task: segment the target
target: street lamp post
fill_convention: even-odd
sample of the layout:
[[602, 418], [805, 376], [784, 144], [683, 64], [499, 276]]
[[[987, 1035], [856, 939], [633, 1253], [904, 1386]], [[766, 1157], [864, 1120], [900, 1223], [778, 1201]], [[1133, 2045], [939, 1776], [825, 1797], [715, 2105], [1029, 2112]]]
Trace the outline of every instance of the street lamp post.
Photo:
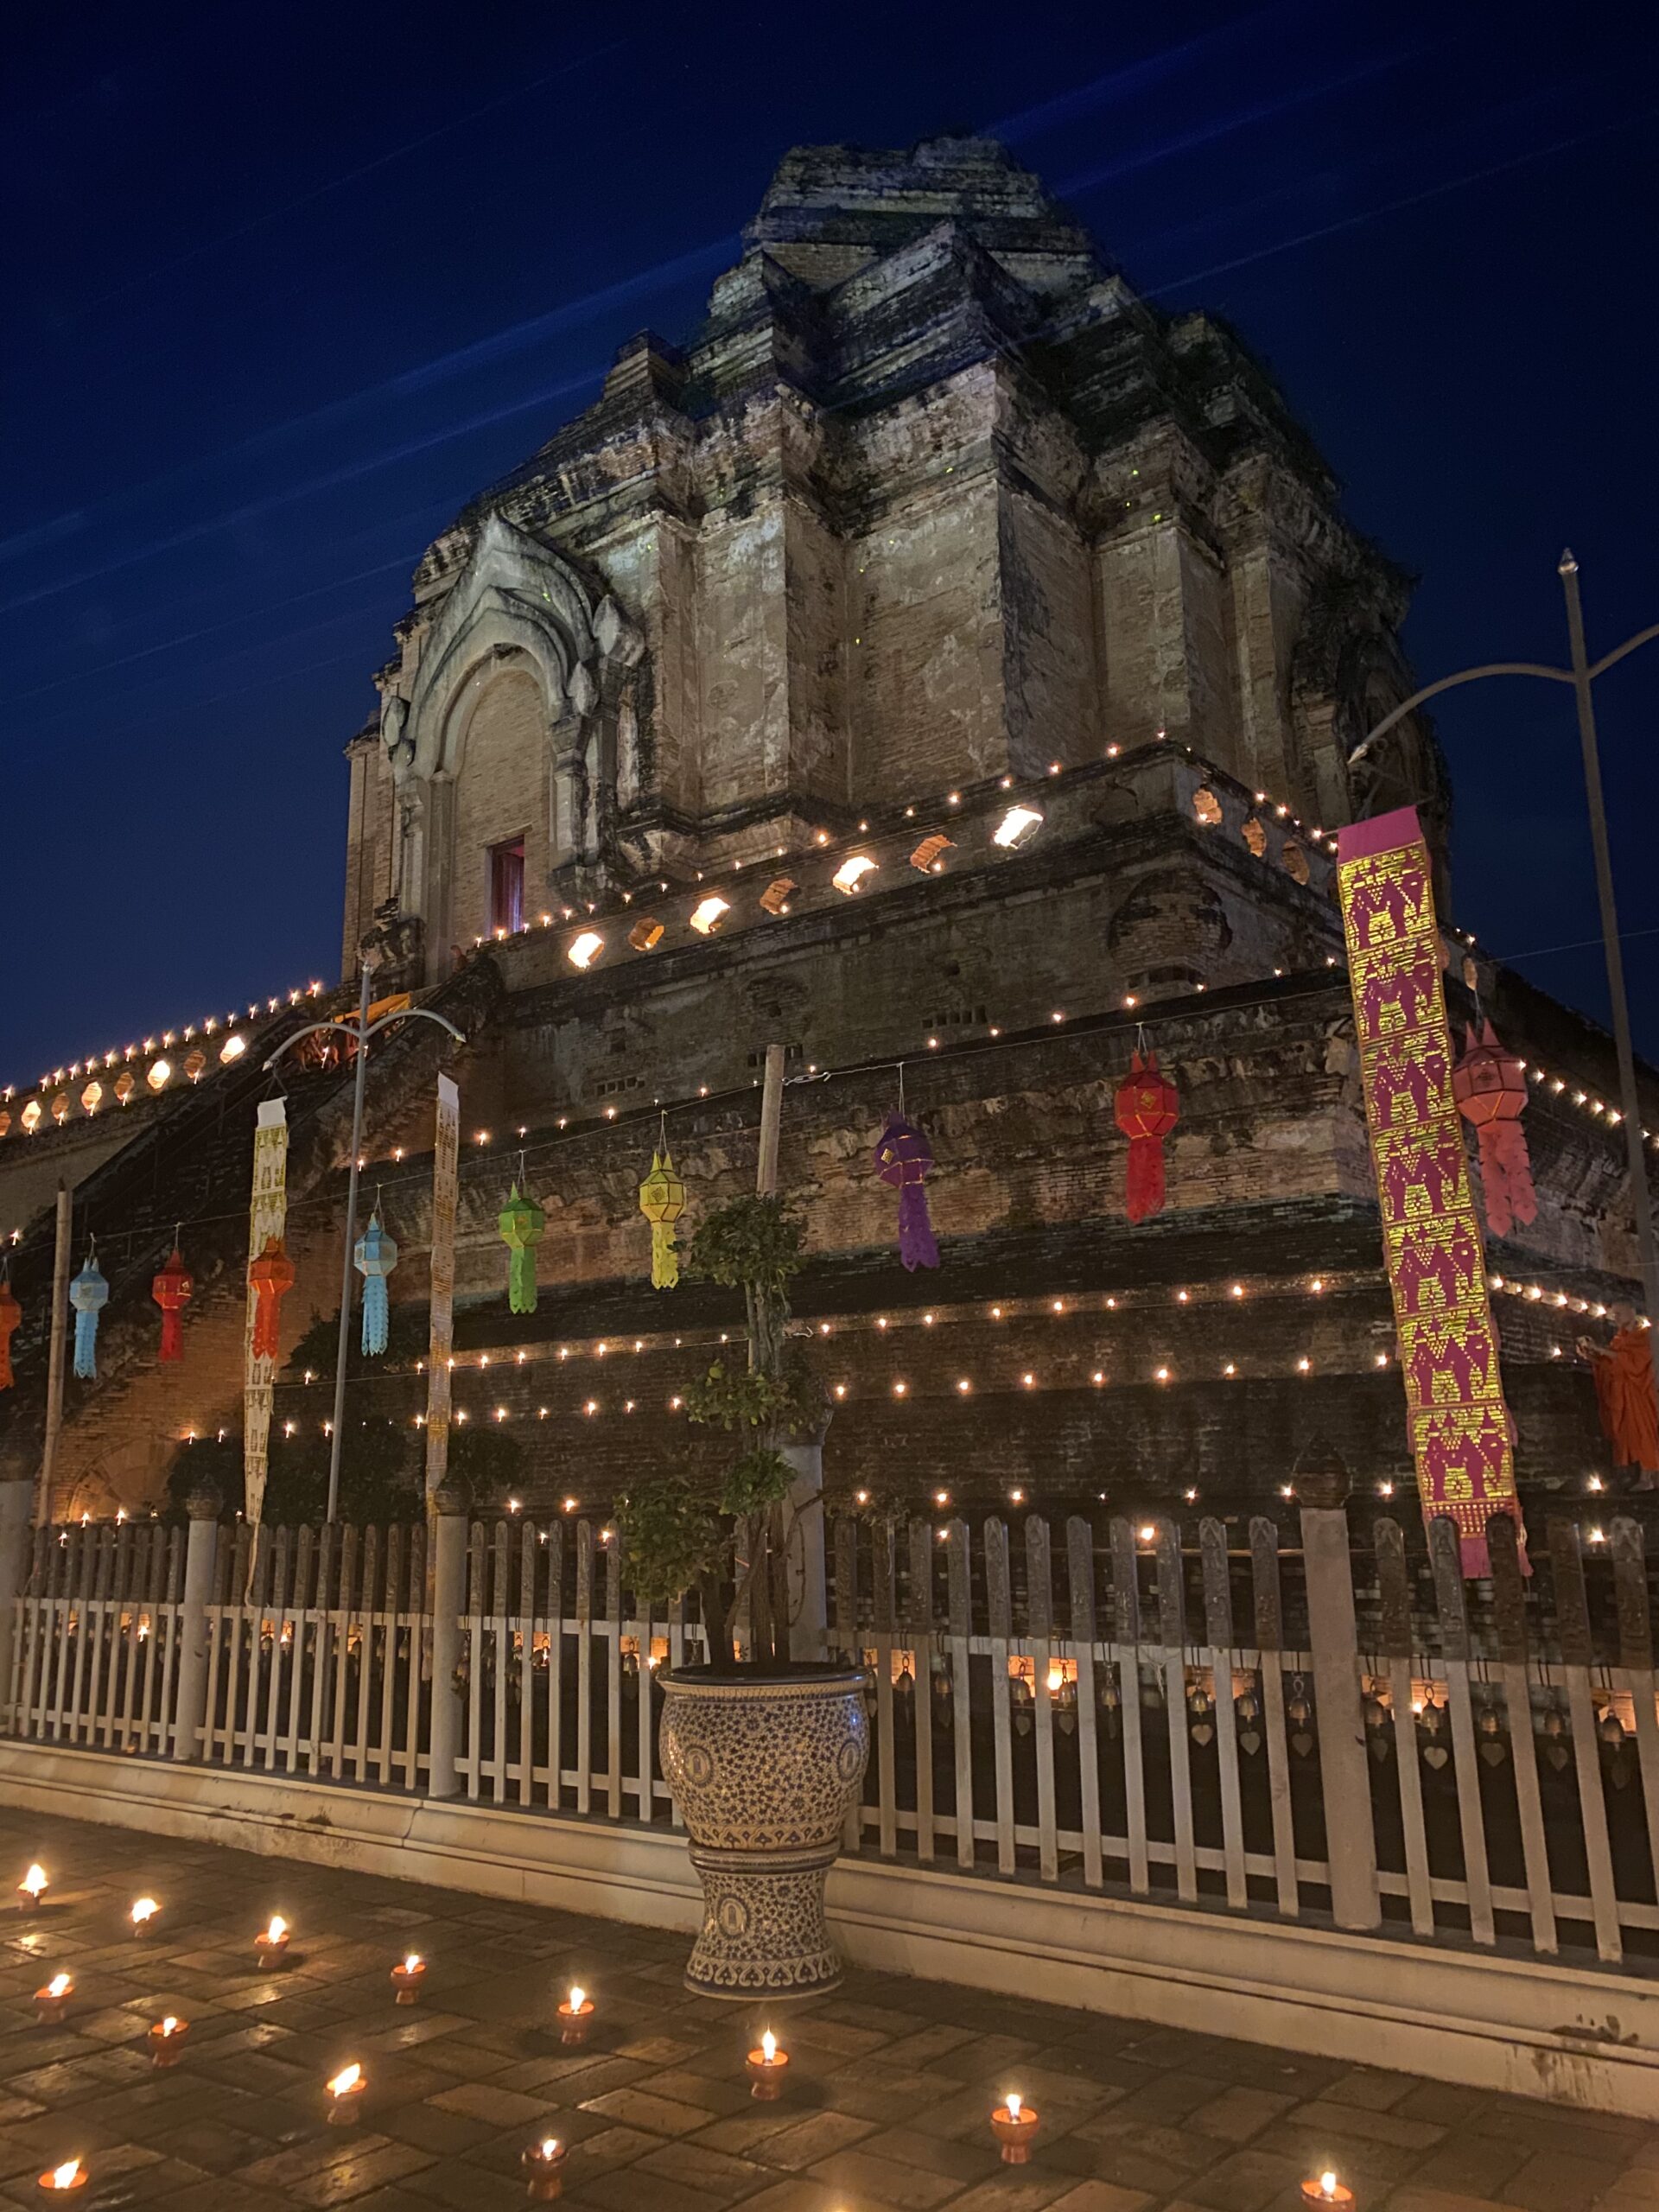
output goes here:
[[1351, 770], [1386, 734], [1419, 706], [1441, 692], [1484, 677], [1508, 675], [1528, 676], [1572, 685], [1575, 693], [1620, 1090], [1621, 1116], [1631, 1186], [1639, 1262], [1649, 1319], [1659, 1326], [1659, 1259], [1643, 1147], [1643, 1131], [1619, 937], [1591, 686], [1601, 674], [1659, 634], [1659, 623], [1646, 626], [1592, 664], [1586, 657], [1576, 558], [1568, 549], [1558, 564], [1566, 601], [1572, 665], [1566, 669], [1531, 663], [1494, 663], [1466, 669], [1422, 688], [1400, 704], [1371, 730], [1348, 759]]
[[343, 1434], [361, 1141], [369, 1039], [390, 1022], [418, 1018], [435, 1021], [459, 1042], [465, 1042], [464, 1033], [447, 1018], [428, 1008], [404, 1007], [369, 1022], [372, 967], [365, 958], [361, 966], [359, 1008], [356, 1022], [332, 1020], [311, 1024], [292, 1034], [264, 1064], [271, 1070], [304, 1037], [321, 1032], [335, 1038], [348, 1036], [356, 1041], [353, 1116], [333, 1414], [327, 1518], [330, 1524], [336, 1519]]

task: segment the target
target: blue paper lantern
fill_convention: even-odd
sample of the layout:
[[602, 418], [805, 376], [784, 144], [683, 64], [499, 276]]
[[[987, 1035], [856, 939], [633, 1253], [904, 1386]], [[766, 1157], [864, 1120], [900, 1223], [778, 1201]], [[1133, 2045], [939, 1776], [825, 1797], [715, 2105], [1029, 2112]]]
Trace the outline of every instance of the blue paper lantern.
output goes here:
[[384, 1354], [388, 1342], [389, 1302], [386, 1280], [397, 1264], [399, 1247], [381, 1225], [377, 1209], [354, 1248], [354, 1265], [364, 1278], [361, 1348], [366, 1357]]
[[76, 1313], [73, 1350], [73, 1373], [81, 1379], [96, 1380], [96, 1340], [99, 1313], [110, 1297], [109, 1284], [95, 1263], [95, 1248], [90, 1247], [84, 1268], [70, 1284], [70, 1299]]

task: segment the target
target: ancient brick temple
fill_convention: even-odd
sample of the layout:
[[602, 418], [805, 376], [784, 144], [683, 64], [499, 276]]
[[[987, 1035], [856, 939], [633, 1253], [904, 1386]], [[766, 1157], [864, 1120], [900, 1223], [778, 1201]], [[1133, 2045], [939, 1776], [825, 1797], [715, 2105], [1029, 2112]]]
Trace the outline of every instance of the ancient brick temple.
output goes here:
[[[706, 1286], [653, 1293], [638, 1186], [664, 1129], [696, 1213], [753, 1181], [763, 1053], [786, 1048], [781, 1180], [806, 1212], [813, 1257], [796, 1297], [833, 1404], [826, 1480], [927, 1503], [1201, 1499], [1221, 1510], [1275, 1495], [1311, 1444], [1334, 1444], [1364, 1486], [1411, 1478], [1332, 879], [1338, 825], [1410, 801], [1431, 831], [1447, 913], [1448, 786], [1431, 728], [1409, 720], [1351, 773], [1352, 749], [1414, 685], [1398, 645], [1407, 580], [1344, 518], [1332, 477], [1262, 365], [1213, 318], [1155, 312], [996, 143], [951, 137], [900, 154], [828, 147], [790, 153], [689, 343], [643, 334], [622, 348], [597, 402], [467, 509], [422, 558], [374, 716], [351, 744], [343, 971], [372, 952], [378, 994], [410, 989], [465, 1030], [456, 1407], [522, 1446], [516, 1491], [539, 1513], [704, 1447], [677, 1402], [737, 1313]], [[54, 1186], [66, 1177], [111, 1283], [97, 1383], [68, 1383], [57, 1510], [153, 1502], [183, 1436], [238, 1427], [250, 1134], [266, 1053], [320, 1005], [309, 996], [75, 1067], [4, 1102], [0, 1230], [16, 1224], [17, 1389], [0, 1397], [0, 1461], [24, 1471], [40, 1454]], [[1537, 1222], [1491, 1248], [1522, 1489], [1581, 1490], [1605, 1460], [1575, 1338], [1635, 1276], [1631, 1217], [1603, 1034], [1447, 932], [1453, 1018], [1483, 1008], [1529, 1065]], [[424, 1301], [436, 1031], [407, 1024], [371, 1062], [365, 1176], [404, 1255], [391, 1286], [414, 1344]], [[292, 1079], [288, 1339], [337, 1307], [349, 1084], [337, 1057]], [[1152, 1047], [1179, 1091], [1164, 1211], [1131, 1227], [1111, 1099], [1138, 1040]], [[899, 1095], [937, 1154], [928, 1188], [943, 1265], [906, 1275], [871, 1146]], [[521, 1173], [548, 1216], [536, 1313], [510, 1315], [496, 1214]], [[149, 1283], [180, 1219], [196, 1284], [179, 1366], [159, 1366]], [[395, 1351], [352, 1384], [351, 1414], [417, 1423], [425, 1380]], [[290, 1367], [278, 1385], [278, 1421], [314, 1431], [328, 1414], [328, 1378]]]

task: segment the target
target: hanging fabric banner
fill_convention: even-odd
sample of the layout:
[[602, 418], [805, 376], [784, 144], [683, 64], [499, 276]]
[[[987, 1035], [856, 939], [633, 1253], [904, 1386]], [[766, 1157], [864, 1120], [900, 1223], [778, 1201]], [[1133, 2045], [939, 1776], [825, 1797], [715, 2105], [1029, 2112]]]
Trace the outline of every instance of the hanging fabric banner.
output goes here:
[[1485, 1522], [1497, 1511], [1521, 1519], [1513, 1473], [1513, 1431], [1503, 1393], [1477, 1217], [1452, 1077], [1452, 1048], [1441, 982], [1442, 953], [1433, 906], [1430, 859], [1414, 808], [1406, 808], [1339, 830], [1338, 874], [1367, 1120], [1419, 1489], [1426, 1517], [1449, 1516], [1458, 1526], [1465, 1576], [1490, 1573]]
[[10, 1339], [22, 1319], [22, 1307], [10, 1285], [10, 1264], [0, 1262], [0, 1390], [12, 1387], [15, 1380], [10, 1351]]
[[244, 1432], [245, 1516], [251, 1529], [260, 1525], [269, 1460], [269, 1441], [276, 1361], [275, 1348], [268, 1350], [259, 1325], [260, 1311], [268, 1300], [259, 1292], [259, 1266], [271, 1243], [281, 1249], [285, 1230], [288, 1131], [284, 1099], [260, 1102], [255, 1134], [251, 1201], [245, 1347]]
[[453, 1078], [438, 1074], [433, 1173], [429, 1271], [429, 1329], [425, 1442], [425, 1491], [428, 1512], [447, 1471], [452, 1396], [450, 1360], [453, 1346], [453, 1320], [458, 1199], [459, 1092]]

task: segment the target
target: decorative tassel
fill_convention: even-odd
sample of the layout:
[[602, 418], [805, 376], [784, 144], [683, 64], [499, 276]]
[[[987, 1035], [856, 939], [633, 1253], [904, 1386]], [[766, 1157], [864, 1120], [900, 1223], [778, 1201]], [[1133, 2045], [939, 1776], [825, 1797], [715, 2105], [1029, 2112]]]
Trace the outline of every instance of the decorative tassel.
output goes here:
[[874, 1151], [874, 1161], [881, 1181], [899, 1191], [898, 1225], [899, 1257], [906, 1270], [939, 1266], [939, 1252], [931, 1222], [924, 1179], [934, 1163], [934, 1154], [924, 1134], [898, 1109], [891, 1111]]
[[162, 1363], [178, 1362], [182, 1359], [181, 1308], [190, 1300], [194, 1287], [193, 1279], [183, 1262], [175, 1236], [175, 1246], [164, 1267], [152, 1278], [152, 1300], [162, 1309], [162, 1323], [158, 1357]]
[[379, 1356], [387, 1347], [389, 1326], [389, 1296], [386, 1279], [397, 1263], [398, 1248], [380, 1223], [378, 1205], [354, 1249], [354, 1265], [364, 1278], [361, 1348], [365, 1356]]
[[260, 1255], [249, 1267], [249, 1280], [254, 1298], [251, 1350], [254, 1357], [280, 1357], [280, 1311], [282, 1300], [293, 1285], [296, 1269], [286, 1254], [283, 1238], [268, 1237]]
[[10, 1262], [0, 1266], [0, 1389], [12, 1387], [15, 1381], [10, 1352], [10, 1340], [22, 1319], [22, 1306], [10, 1286]]
[[1133, 1052], [1130, 1071], [1116, 1090], [1115, 1115], [1117, 1124], [1129, 1140], [1125, 1191], [1127, 1217], [1135, 1224], [1162, 1211], [1166, 1199], [1164, 1139], [1179, 1120], [1179, 1097], [1173, 1084], [1160, 1072], [1155, 1052]]
[[109, 1299], [109, 1284], [95, 1263], [95, 1244], [89, 1244], [87, 1258], [82, 1270], [70, 1285], [70, 1300], [76, 1310], [73, 1351], [73, 1373], [81, 1379], [92, 1380], [97, 1378], [96, 1344], [99, 1313]]
[[1465, 1030], [1465, 1051], [1452, 1071], [1452, 1090], [1460, 1113], [1475, 1128], [1488, 1230], [1496, 1236], [1508, 1236], [1516, 1224], [1529, 1224], [1536, 1218], [1537, 1206], [1526, 1138], [1520, 1124], [1528, 1098], [1522, 1063], [1502, 1046], [1490, 1021], [1484, 1022], [1478, 1039], [1472, 1029]]
[[685, 1210], [685, 1184], [677, 1173], [666, 1142], [665, 1129], [658, 1147], [654, 1149], [651, 1171], [639, 1186], [639, 1204], [652, 1227], [652, 1279], [653, 1288], [666, 1289], [678, 1286], [680, 1268], [673, 1226]]
[[510, 1249], [509, 1288], [510, 1312], [525, 1315], [536, 1311], [537, 1299], [535, 1249], [545, 1231], [545, 1213], [527, 1197], [521, 1197], [517, 1181], [512, 1187], [509, 1200], [498, 1217], [499, 1233]]

